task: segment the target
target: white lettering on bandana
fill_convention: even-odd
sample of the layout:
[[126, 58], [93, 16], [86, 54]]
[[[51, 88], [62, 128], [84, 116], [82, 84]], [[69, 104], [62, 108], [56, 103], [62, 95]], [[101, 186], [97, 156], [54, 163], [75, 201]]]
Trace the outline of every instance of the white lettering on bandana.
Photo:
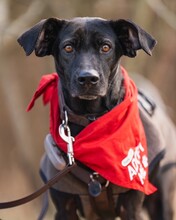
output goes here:
[[133, 181], [134, 177], [138, 176], [139, 179], [142, 185], [144, 185], [145, 179], [147, 174], [146, 169], [148, 166], [148, 160], [147, 155], [142, 155], [142, 154], [144, 151], [144, 149], [140, 142], [135, 148], [130, 148], [128, 152], [128, 155], [121, 161], [122, 166], [127, 167], [129, 175], [130, 181]]

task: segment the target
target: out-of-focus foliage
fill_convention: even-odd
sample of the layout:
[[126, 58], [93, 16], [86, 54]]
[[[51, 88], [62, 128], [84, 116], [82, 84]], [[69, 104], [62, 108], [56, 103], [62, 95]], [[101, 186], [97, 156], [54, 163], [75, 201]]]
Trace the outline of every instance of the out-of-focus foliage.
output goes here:
[[[38, 103], [32, 112], [28, 113], [25, 112], [26, 107], [35, 89], [42, 74], [50, 73], [54, 71], [54, 65], [52, 57], [38, 58], [33, 55], [26, 57], [23, 51], [16, 41], [17, 37], [28, 28], [44, 18], [51, 17], [68, 18], [80, 16], [90, 16], [103, 17], [109, 19], [113, 19], [126, 18], [131, 19], [142, 27], [156, 38], [158, 42], [151, 58], [141, 51], [135, 59], [123, 57], [122, 62], [128, 71], [140, 73], [152, 81], [160, 91], [164, 100], [169, 107], [172, 119], [176, 122], [176, 93], [175, 89], [176, 79], [176, 1], [172, 0], [168, 1], [164, 0], [96, 0], [54, 0], [50, 1], [46, 0], [0, 0], [0, 101], [1, 105], [0, 112], [0, 168], [1, 172], [0, 179], [0, 200], [2, 201], [14, 199], [28, 194], [41, 185], [41, 182], [38, 173], [40, 158], [43, 152], [43, 140], [48, 131], [49, 122], [49, 114], [48, 107], [43, 107], [42, 102]], [[24, 206], [9, 210], [2, 210], [0, 213], [0, 218], [7, 220], [21, 220], [36, 219], [40, 208], [40, 198], [35, 201]]]

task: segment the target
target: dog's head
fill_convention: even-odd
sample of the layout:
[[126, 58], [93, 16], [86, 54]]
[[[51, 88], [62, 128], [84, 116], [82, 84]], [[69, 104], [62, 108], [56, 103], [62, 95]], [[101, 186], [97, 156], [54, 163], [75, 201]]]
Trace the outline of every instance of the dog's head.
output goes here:
[[61, 79], [62, 86], [67, 93], [69, 93], [70, 97], [86, 100], [93, 100], [106, 95], [109, 87], [113, 80], [119, 66], [119, 58], [123, 55], [135, 58], [137, 50], [142, 49], [151, 56], [151, 52], [156, 42], [151, 36], [133, 22], [126, 20], [118, 20], [116, 21], [106, 20], [99, 18], [77, 18], [70, 20], [62, 20], [55, 18], [49, 18], [40, 22], [23, 34], [18, 40], [19, 44], [24, 48], [26, 55], [30, 55], [35, 50], [36, 56], [42, 57], [48, 55], [53, 55], [55, 62], [57, 71]]

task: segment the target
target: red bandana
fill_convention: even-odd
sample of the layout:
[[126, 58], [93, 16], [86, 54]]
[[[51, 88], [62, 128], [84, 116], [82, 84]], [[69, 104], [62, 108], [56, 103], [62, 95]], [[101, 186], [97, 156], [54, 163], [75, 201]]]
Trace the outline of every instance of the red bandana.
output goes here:
[[[74, 157], [88, 167], [97, 172], [106, 179], [115, 184], [124, 187], [142, 191], [146, 194], [150, 194], [156, 191], [156, 189], [148, 180], [148, 164], [146, 140], [145, 134], [139, 114], [137, 99], [137, 89], [133, 81], [129, 77], [126, 71], [122, 67], [122, 71], [124, 76], [124, 84], [126, 91], [126, 93], [124, 101], [110, 111], [93, 122], [86, 127], [75, 137], [74, 148]], [[56, 72], [42, 77], [39, 85], [27, 109], [29, 111], [33, 106], [37, 98], [43, 93], [43, 98], [44, 104], [50, 102], [50, 132], [58, 146], [64, 151], [67, 151], [66, 143], [61, 139], [58, 132], [58, 128], [61, 122], [59, 113], [58, 84], [59, 78]]]

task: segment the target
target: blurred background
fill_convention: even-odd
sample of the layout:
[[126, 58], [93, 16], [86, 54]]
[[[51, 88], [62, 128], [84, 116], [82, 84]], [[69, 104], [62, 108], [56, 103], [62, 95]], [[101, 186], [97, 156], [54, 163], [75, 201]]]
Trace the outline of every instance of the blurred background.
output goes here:
[[[23, 50], [16, 42], [17, 37], [27, 29], [42, 19], [50, 17], [68, 18], [80, 16], [90, 16], [103, 17], [109, 19], [113, 19], [126, 18], [131, 19], [156, 38], [158, 43], [153, 52], [153, 56], [149, 57], [144, 52], [139, 51], [138, 56], [134, 59], [123, 57], [122, 62], [126, 69], [130, 72], [140, 73], [153, 82], [160, 92], [167, 106], [172, 119], [176, 122], [176, 20], [176, 0], [107, 0], [46, 0], [0, 0], [0, 202], [16, 199], [20, 197], [25, 196], [37, 189], [42, 183], [39, 176], [38, 171], [41, 156], [44, 152], [43, 145], [43, 141], [49, 129], [49, 111], [48, 107], [43, 107], [42, 100], [38, 101], [34, 109], [30, 112], [26, 114], [26, 108], [37, 86], [41, 76], [54, 71], [54, 65], [52, 57], [38, 58], [33, 55], [26, 57]], [[33, 220], [37, 219], [41, 204], [41, 197], [28, 204], [7, 210], [0, 210], [0, 219], [5, 220]], [[54, 208], [51, 206], [46, 219], [52, 219]]]

